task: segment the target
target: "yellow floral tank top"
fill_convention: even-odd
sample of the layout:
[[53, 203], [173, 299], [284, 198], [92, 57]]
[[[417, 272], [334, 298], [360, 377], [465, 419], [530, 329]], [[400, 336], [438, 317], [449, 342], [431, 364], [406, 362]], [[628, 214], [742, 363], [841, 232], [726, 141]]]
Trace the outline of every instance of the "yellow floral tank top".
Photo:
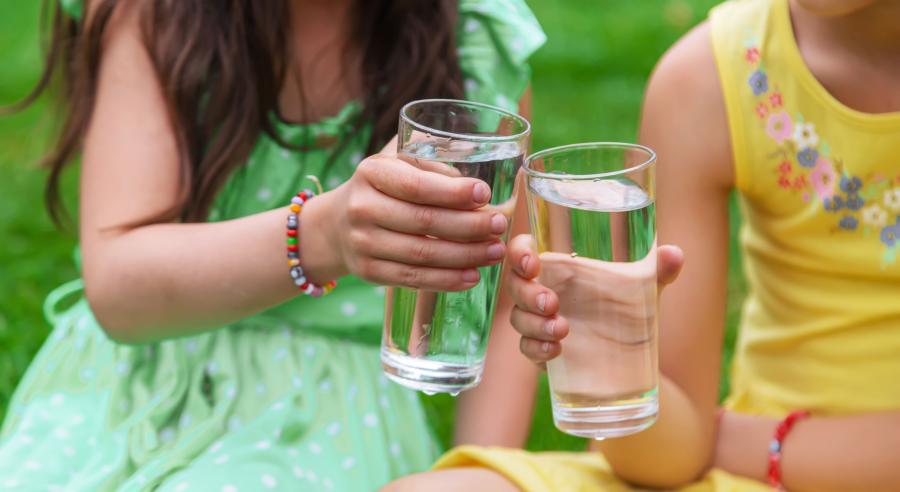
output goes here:
[[733, 0], [714, 9], [711, 15], [712, 40], [731, 133], [736, 180], [744, 218], [741, 240], [749, 288], [733, 367], [732, 392], [727, 405], [739, 411], [775, 415], [801, 408], [828, 415], [900, 408], [900, 156], [900, 113], [868, 114], [851, 109], [833, 98], [806, 67], [794, 38], [788, 0]]

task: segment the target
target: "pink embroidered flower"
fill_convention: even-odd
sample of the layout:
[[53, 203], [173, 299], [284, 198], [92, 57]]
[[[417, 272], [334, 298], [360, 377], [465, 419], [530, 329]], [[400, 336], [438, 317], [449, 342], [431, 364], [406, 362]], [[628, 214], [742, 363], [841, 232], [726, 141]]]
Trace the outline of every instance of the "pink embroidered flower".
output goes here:
[[828, 199], [834, 196], [837, 182], [837, 175], [830, 161], [821, 157], [816, 161], [816, 165], [810, 174], [813, 189], [815, 193], [820, 200]]
[[745, 58], [749, 63], [754, 64], [758, 62], [760, 57], [760, 50], [756, 47], [751, 47], [746, 50], [745, 54]]
[[792, 165], [791, 161], [787, 160], [784, 160], [779, 164], [778, 168], [778, 172], [783, 175], [786, 175], [791, 174], [792, 170]]
[[769, 116], [766, 128], [767, 133], [776, 143], [781, 144], [793, 135], [793, 125], [788, 113], [784, 111], [780, 111], [776, 113], [773, 113]]
[[776, 91], [769, 96], [769, 102], [773, 109], [779, 109], [783, 104], [782, 96], [780, 92]]
[[767, 106], [766, 106], [765, 102], [759, 102], [755, 109], [756, 113], [760, 119], [764, 118], [768, 115], [769, 111]]

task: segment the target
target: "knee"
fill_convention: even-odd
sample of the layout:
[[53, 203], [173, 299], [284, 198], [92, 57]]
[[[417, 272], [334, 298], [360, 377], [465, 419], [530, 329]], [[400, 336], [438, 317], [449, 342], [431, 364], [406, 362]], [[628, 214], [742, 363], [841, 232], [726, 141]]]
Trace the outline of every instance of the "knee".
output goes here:
[[380, 492], [454, 492], [458, 491], [475, 492], [520, 492], [519, 488], [503, 476], [491, 470], [482, 468], [456, 468], [450, 469], [420, 473], [404, 477], [385, 486]]

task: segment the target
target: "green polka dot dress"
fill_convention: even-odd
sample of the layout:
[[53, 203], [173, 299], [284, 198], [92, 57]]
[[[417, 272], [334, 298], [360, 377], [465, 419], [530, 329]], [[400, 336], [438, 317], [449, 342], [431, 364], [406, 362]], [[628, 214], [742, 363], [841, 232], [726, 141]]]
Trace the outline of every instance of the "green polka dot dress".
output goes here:
[[[416, 394], [383, 378], [378, 351], [385, 289], [346, 277], [335, 292], [324, 298], [299, 297], [261, 314], [200, 335], [141, 346], [118, 345], [106, 337], [82, 295], [80, 279], [59, 288], [48, 297], [45, 311], [54, 328], [17, 389], [0, 434], [0, 490], [69, 491], [247, 491], [270, 490], [372, 491], [396, 477], [426, 469], [441, 452]], [[333, 156], [333, 143], [349, 133], [361, 107], [353, 101], [335, 116], [310, 125], [276, 124], [284, 140], [309, 150], [291, 151], [262, 136], [246, 166], [237, 171], [218, 197], [210, 220], [226, 220], [283, 206], [299, 188], [311, 186], [303, 177], [313, 173], [330, 189], [346, 180], [363, 157], [370, 131], [364, 130]], [[544, 35], [523, 0], [464, 0], [460, 2], [459, 51], [467, 98], [514, 109], [528, 82], [527, 57], [544, 42]], [[62, 0], [69, 14], [80, 15], [80, 1]]]

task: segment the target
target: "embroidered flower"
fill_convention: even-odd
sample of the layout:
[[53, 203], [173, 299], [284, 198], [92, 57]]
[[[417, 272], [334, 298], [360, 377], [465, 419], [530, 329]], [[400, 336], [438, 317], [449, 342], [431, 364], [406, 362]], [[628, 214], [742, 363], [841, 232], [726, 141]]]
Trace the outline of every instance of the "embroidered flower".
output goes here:
[[883, 201], [886, 208], [891, 211], [896, 213], [900, 213], [900, 187], [897, 187], [892, 189], [884, 191], [884, 197]]
[[818, 151], [812, 148], [808, 147], [800, 151], [797, 155], [798, 163], [802, 166], [807, 168], [811, 168], [815, 166], [818, 159], [819, 155]]
[[784, 111], [773, 113], [769, 116], [766, 128], [767, 133], [776, 143], [781, 144], [792, 136], [793, 132], [793, 126], [789, 115]]
[[827, 200], [835, 195], [835, 187], [837, 176], [835, 171], [830, 161], [824, 158], [818, 159], [814, 168], [810, 175], [813, 189], [817, 197], [825, 203], [826, 210], [838, 211], [842, 204], [838, 204], [833, 209], [828, 206]]
[[798, 148], [811, 148], [816, 146], [819, 142], [819, 138], [815, 131], [813, 123], [796, 123], [794, 126], [793, 138]]
[[844, 204], [843, 199], [840, 195], [834, 195], [836, 196], [825, 198], [823, 201], [823, 207], [826, 211], [833, 212], [837, 212], [841, 210]]
[[862, 185], [860, 178], [853, 176], [842, 176], [840, 182], [840, 188], [843, 192], [848, 193], [855, 193], [859, 191]]
[[756, 113], [760, 119], [764, 119], [768, 114], [769, 112], [768, 108], [764, 102], [759, 102], [761, 103], [758, 103], [755, 109]]
[[760, 50], [756, 47], [749, 47], [745, 52], [745, 58], [749, 63], [754, 64], [758, 62], [760, 58]]
[[772, 108], [775, 109], [782, 107], [783, 103], [782, 93], [775, 91], [769, 97], [769, 102]]
[[900, 222], [893, 225], [884, 227], [880, 233], [880, 239], [886, 246], [890, 247], [894, 247], [896, 243], [900, 237]]
[[888, 217], [887, 212], [878, 205], [877, 204], [871, 205], [865, 208], [861, 212], [861, 218], [863, 223], [875, 227], [882, 227], [886, 225]]
[[768, 84], [767, 75], [761, 70], [757, 70], [752, 73], [748, 81], [752, 89], [755, 96], [758, 96], [764, 93], [768, 90]]
[[786, 189], [790, 189], [791, 187], [791, 180], [785, 175], [780, 175], [777, 182], [780, 187]]
[[849, 210], [856, 211], [862, 208], [866, 201], [856, 193], [851, 193], [847, 195], [845, 203], [846, 206]]
[[806, 175], [800, 175], [795, 177], [792, 186], [794, 190], [802, 190], [808, 186]]
[[857, 228], [858, 222], [856, 218], [847, 214], [846, 216], [842, 217], [839, 223], [839, 227], [843, 229], [852, 231]]
[[787, 160], [784, 160], [779, 164], [778, 168], [778, 172], [781, 174], [791, 174], [792, 170], [792, 165], [791, 161]]

